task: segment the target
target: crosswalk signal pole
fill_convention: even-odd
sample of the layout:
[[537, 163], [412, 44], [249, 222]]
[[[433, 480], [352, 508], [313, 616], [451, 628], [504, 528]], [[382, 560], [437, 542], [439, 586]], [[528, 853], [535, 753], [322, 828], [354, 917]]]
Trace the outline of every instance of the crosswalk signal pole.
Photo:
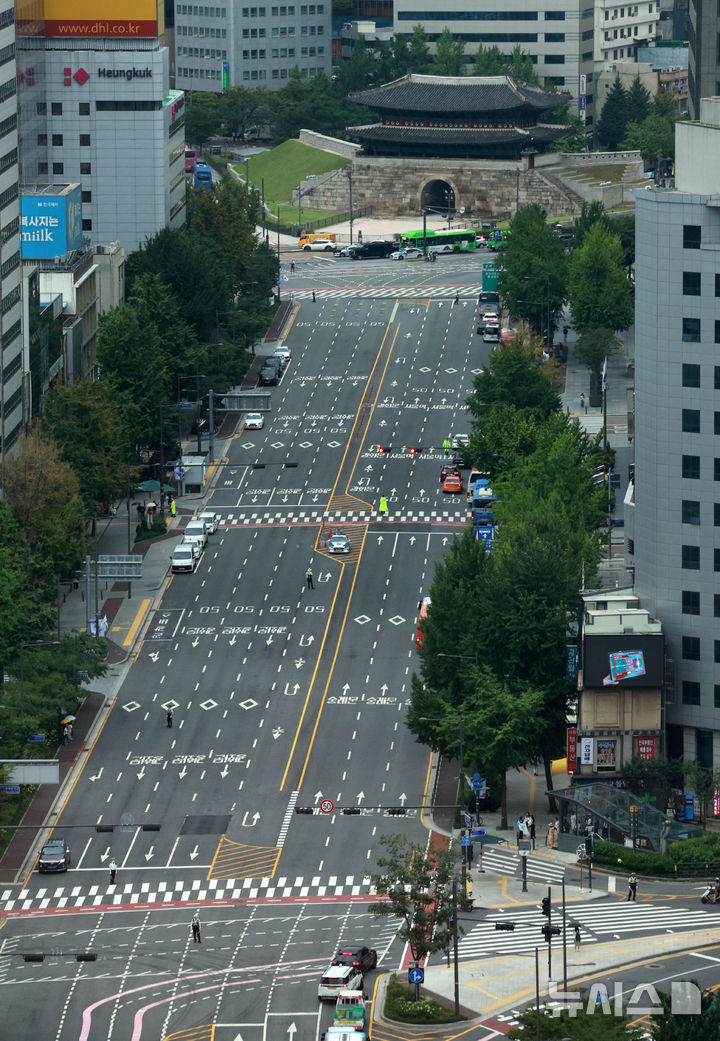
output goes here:
[[565, 879], [563, 875], [562, 884], [562, 911], [563, 921], [562, 925], [563, 949], [563, 974], [564, 990], [567, 994], [568, 987], [567, 966], [567, 945], [566, 922], [566, 902]]
[[528, 892], [527, 883], [527, 856], [522, 856], [522, 892]]
[[552, 956], [552, 937], [551, 924], [552, 902], [552, 894], [551, 887], [548, 885], [548, 913], [547, 932], [548, 954], [548, 979], [552, 980], [552, 964], [551, 960]]

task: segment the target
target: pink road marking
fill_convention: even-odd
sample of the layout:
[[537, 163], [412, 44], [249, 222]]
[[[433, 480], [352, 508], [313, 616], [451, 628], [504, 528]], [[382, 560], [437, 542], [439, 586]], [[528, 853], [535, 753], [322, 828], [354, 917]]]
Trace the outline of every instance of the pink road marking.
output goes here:
[[[142, 1033], [143, 1020], [146, 1013], [153, 1009], [180, 999], [213, 990], [222, 989], [237, 981], [226, 981], [222, 983], [181, 992], [168, 998], [162, 999], [144, 1006], [135, 1014], [134, 1021], [134, 1027], [131, 1041], [140, 1041]], [[243, 980], [243, 984], [262, 982], [258, 979], [254, 980]]]
[[[164, 981], [157, 981], [128, 990], [112, 994], [86, 1007], [83, 1013], [83, 1027], [78, 1041], [87, 1041], [89, 1034], [91, 1017], [94, 1011], [101, 1006], [113, 1001], [119, 998], [149, 990], [161, 984], [203, 978], [210, 976], [226, 975], [231, 973], [254, 972], [279, 968], [278, 964], [274, 964], [250, 966], [242, 968], [221, 970], [215, 970], [179, 977], [170, 977]], [[314, 960], [312, 959], [304, 959], [280, 964], [290, 967], [294, 965], [303, 965]]]

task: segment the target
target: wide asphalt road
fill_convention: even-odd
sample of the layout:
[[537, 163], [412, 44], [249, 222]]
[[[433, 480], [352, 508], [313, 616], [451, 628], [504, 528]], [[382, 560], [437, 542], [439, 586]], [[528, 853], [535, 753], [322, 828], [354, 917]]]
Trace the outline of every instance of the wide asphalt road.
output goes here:
[[[419, 808], [427, 794], [429, 755], [403, 726], [415, 656], [417, 605], [446, 549], [467, 519], [466, 496], [443, 496], [439, 480], [444, 437], [469, 430], [464, 402], [489, 352], [475, 332], [475, 302], [483, 258], [445, 258], [434, 265], [340, 264], [311, 257], [295, 275], [302, 301], [286, 340], [293, 353], [262, 431], [245, 431], [233, 443], [210, 505], [223, 518], [194, 575], [177, 575], [169, 583], [107, 722], [63, 810], [56, 830], [72, 844], [73, 868], [57, 878], [33, 875], [11, 901], [0, 939], [0, 979], [7, 1037], [132, 1041], [169, 1037], [255, 1040], [320, 1037], [331, 1011], [317, 1006], [317, 982], [339, 943], [366, 943], [377, 949], [382, 967], [397, 965], [401, 952], [390, 923], [369, 916], [367, 872], [374, 870], [382, 834], [401, 832], [423, 844], [428, 833]], [[337, 529], [348, 534], [352, 551], [342, 558], [329, 555], [325, 540]], [[319, 272], [337, 282], [332, 298], [304, 298]], [[203, 945], [193, 945], [189, 921], [199, 908]], [[361, 293], [338, 283], [375, 282]], [[387, 815], [394, 806], [408, 807], [405, 818]], [[381, 495], [388, 499], [388, 516], [377, 514]], [[115, 885], [109, 883], [110, 860], [119, 866]], [[360, 815], [344, 815], [341, 807], [360, 807]], [[44, 961], [24, 961], [25, 955], [43, 953]], [[432, 281], [431, 295], [414, 284]], [[89, 951], [97, 960], [75, 961]]]

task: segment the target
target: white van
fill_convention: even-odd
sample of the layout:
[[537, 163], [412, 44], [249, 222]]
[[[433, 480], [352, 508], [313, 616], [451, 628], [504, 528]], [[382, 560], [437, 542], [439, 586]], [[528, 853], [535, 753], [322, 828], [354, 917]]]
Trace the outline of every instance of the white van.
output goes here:
[[349, 989], [353, 990], [362, 988], [363, 978], [357, 967], [353, 966], [331, 964], [323, 975], [318, 986], [318, 1001], [336, 1000], [341, 990]]
[[191, 536], [193, 535], [199, 537], [202, 547], [204, 548], [207, 542], [207, 527], [204, 521], [199, 519], [195, 519], [188, 522], [183, 532], [183, 536]]
[[220, 515], [211, 511], [205, 511], [198, 514], [195, 520], [203, 521], [209, 534], [214, 534], [218, 529], [220, 521]]

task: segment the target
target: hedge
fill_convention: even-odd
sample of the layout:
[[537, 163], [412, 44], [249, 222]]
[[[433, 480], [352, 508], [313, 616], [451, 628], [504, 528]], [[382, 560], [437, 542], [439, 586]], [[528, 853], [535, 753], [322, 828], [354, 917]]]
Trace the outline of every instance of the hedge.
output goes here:
[[597, 840], [593, 844], [593, 864], [604, 865], [620, 870], [648, 875], [671, 877], [680, 876], [701, 877], [720, 874], [720, 834], [708, 833], [700, 837], [671, 844], [664, 854], [629, 849], [618, 844]]

